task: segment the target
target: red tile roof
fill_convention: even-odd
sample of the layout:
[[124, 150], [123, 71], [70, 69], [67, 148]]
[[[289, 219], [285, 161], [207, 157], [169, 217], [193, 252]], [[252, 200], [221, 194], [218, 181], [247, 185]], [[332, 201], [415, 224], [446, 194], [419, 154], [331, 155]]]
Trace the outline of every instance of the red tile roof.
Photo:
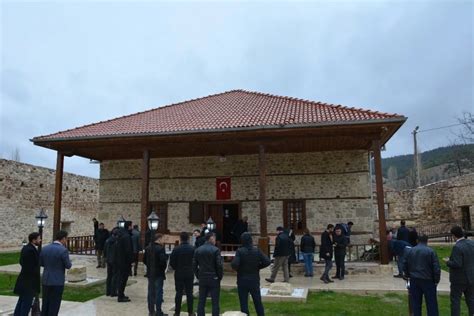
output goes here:
[[231, 129], [269, 127], [294, 126], [300, 125], [305, 126], [331, 124], [369, 123], [374, 121], [387, 120], [405, 120], [403, 116], [395, 114], [390, 114], [356, 108], [292, 98], [242, 90], [230, 91], [169, 105], [146, 111], [84, 126], [44, 136], [40, 136], [33, 139], [34, 141], [64, 139], [106, 137], [113, 137], [129, 135], [174, 134], [190, 132], [222, 131]]

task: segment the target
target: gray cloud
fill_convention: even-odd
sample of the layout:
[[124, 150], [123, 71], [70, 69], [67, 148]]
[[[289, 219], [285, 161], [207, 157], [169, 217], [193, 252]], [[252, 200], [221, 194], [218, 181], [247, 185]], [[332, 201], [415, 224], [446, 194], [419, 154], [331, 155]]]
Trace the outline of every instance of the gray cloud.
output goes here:
[[[236, 88], [241, 88], [404, 114], [410, 119], [387, 145], [385, 156], [408, 153], [412, 150], [410, 131], [417, 125], [422, 129], [452, 124], [462, 111], [473, 110], [473, 4], [469, 1], [445, 1], [277, 2], [201, 2], [128, 2], [36, 3], [2, 1], [1, 125], [0, 155], [8, 159], [15, 148], [19, 148], [23, 161], [49, 167], [55, 166], [55, 152], [31, 145], [28, 138], [144, 110], [154, 107]], [[452, 133], [448, 129], [419, 135], [421, 150], [448, 144]], [[78, 158], [67, 158], [65, 170], [98, 177], [98, 167]]]

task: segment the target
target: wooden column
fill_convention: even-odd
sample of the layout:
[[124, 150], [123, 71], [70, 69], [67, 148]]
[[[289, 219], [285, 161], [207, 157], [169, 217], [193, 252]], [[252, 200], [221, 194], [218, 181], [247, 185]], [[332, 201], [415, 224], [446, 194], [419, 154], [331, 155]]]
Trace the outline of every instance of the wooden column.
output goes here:
[[379, 225], [380, 251], [380, 258], [381, 264], [388, 264], [389, 262], [387, 237], [386, 233], [387, 229], [385, 217], [384, 196], [383, 184], [382, 169], [381, 155], [380, 148], [380, 142], [380, 140], [373, 141], [373, 150], [375, 170], [376, 187], [378, 212]]
[[269, 255], [269, 240], [267, 226], [266, 187], [266, 168], [265, 149], [263, 145], [259, 145], [259, 194], [260, 216], [260, 236], [258, 244], [261, 251], [268, 255]]
[[55, 178], [55, 190], [54, 205], [53, 228], [53, 240], [56, 233], [60, 230], [61, 214], [62, 193], [63, 175], [64, 158], [64, 154], [58, 151], [57, 154], [57, 158]]
[[141, 221], [140, 225], [141, 233], [141, 242], [144, 247], [145, 240], [145, 236], [147, 228], [147, 215], [149, 204], [149, 169], [150, 159], [149, 150], [143, 150], [142, 169], [142, 173], [141, 196]]

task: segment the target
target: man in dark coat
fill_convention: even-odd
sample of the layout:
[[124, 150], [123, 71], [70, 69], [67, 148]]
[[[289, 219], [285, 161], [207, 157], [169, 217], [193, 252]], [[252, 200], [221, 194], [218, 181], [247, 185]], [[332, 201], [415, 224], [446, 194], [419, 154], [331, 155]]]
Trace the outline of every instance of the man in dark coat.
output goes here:
[[243, 233], [248, 231], [248, 218], [249, 217], [245, 216], [241, 219], [239, 219], [232, 229], [232, 231], [231, 232], [234, 237], [236, 242], [240, 242], [240, 238]]
[[132, 230], [131, 233], [132, 242], [133, 260], [133, 276], [137, 276], [138, 263], [139, 259], [139, 252], [143, 250], [143, 249], [140, 238], [140, 233], [138, 225], [134, 225]]
[[104, 254], [107, 264], [106, 292], [106, 295], [113, 297], [117, 296], [117, 270], [115, 264], [116, 259], [116, 255], [117, 238], [118, 228], [114, 228], [108, 239], [106, 241], [104, 247]]
[[215, 235], [212, 233], [207, 233], [205, 237], [206, 239], [206, 243], [195, 250], [193, 261], [193, 271], [199, 282], [199, 297], [197, 313], [198, 316], [205, 316], [205, 305], [208, 294], [210, 294], [212, 303], [212, 316], [218, 316], [220, 308], [219, 306], [220, 286], [220, 282], [223, 277], [223, 263], [219, 248], [215, 247], [216, 239]]
[[460, 302], [463, 292], [464, 294], [466, 303], [468, 307], [469, 315], [474, 315], [474, 241], [464, 238], [464, 233], [461, 227], [456, 226], [451, 229], [451, 233], [456, 239], [456, 243], [453, 248], [449, 260], [445, 260], [450, 272], [450, 280], [451, 316], [460, 316]]
[[397, 232], [397, 240], [402, 240], [406, 242], [409, 242], [409, 230], [406, 226], [406, 224], [405, 220], [401, 220], [400, 225], [401, 225]]
[[305, 277], [313, 277], [313, 268], [314, 254], [316, 245], [314, 237], [311, 235], [308, 229], [304, 229], [304, 234], [301, 238], [300, 245], [300, 249], [303, 255], [305, 267]]
[[334, 249], [334, 254], [336, 266], [336, 275], [333, 277], [338, 279], [343, 281], [345, 273], [345, 264], [346, 248], [350, 240], [343, 233], [341, 227], [336, 227], [334, 237], [333, 235]]
[[145, 252], [143, 257], [143, 261], [147, 267], [148, 283], [148, 293], [147, 298], [149, 314], [155, 316], [168, 316], [162, 310], [164, 281], [166, 278], [167, 256], [164, 248], [161, 242], [162, 240], [162, 234], [156, 234], [154, 243], [145, 248]]
[[332, 267], [333, 245], [333, 233], [334, 225], [329, 224], [326, 229], [321, 235], [320, 258], [320, 259], [325, 260], [325, 268], [323, 273], [320, 278], [324, 283], [328, 283], [333, 282], [329, 277], [329, 272]]
[[284, 282], [289, 282], [288, 260], [290, 253], [290, 242], [288, 234], [284, 232], [284, 228], [280, 226], [276, 228], [277, 232], [277, 236], [275, 240], [275, 247], [273, 255], [274, 259], [274, 263], [273, 264], [270, 278], [265, 278], [266, 281], [271, 283], [275, 282], [276, 276], [280, 267], [283, 269], [284, 278]]
[[130, 272], [133, 257], [131, 237], [129, 229], [131, 222], [127, 221], [124, 228], [119, 228], [117, 235], [116, 248], [116, 252], [114, 266], [116, 267], [117, 297], [117, 302], [129, 302], [130, 300], [124, 293]]
[[95, 248], [96, 252], [97, 260], [98, 263], [96, 268], [105, 268], [105, 263], [104, 250], [105, 242], [109, 237], [109, 232], [108, 230], [104, 228], [104, 223], [100, 223], [96, 232], [94, 240], [95, 240]]
[[415, 247], [417, 245], [418, 241], [418, 234], [415, 227], [411, 227], [409, 230], [408, 237], [408, 241], [412, 247]]
[[289, 277], [291, 278], [293, 277], [291, 273], [291, 264], [297, 263], [298, 262], [296, 256], [295, 241], [296, 237], [292, 229], [284, 231], [286, 232], [289, 238], [289, 248], [288, 265], [288, 269]]
[[66, 246], [67, 244], [67, 232], [61, 230], [56, 233], [54, 242], [44, 247], [40, 254], [40, 265], [44, 267], [42, 278], [42, 303], [41, 316], [53, 316], [58, 315], [64, 290], [65, 276], [65, 270], [70, 269], [72, 265], [69, 256], [69, 252]]
[[411, 247], [411, 245], [406, 241], [396, 239], [398, 240], [391, 240], [389, 243], [390, 250], [397, 256], [397, 260], [398, 274], [393, 277], [402, 278], [403, 276], [403, 267], [405, 256], [407, 252]]
[[240, 305], [242, 314], [243, 313], [249, 314], [248, 301], [248, 295], [250, 294], [254, 303], [255, 309], [258, 316], [264, 316], [264, 308], [261, 300], [260, 287], [260, 280], [259, 271], [264, 268], [270, 265], [270, 259], [257, 248], [253, 246], [251, 234], [247, 232], [244, 232], [241, 237], [242, 247], [238, 248], [234, 258], [231, 263], [232, 268], [237, 271], [237, 282]]
[[170, 257], [170, 265], [174, 270], [175, 288], [176, 292], [175, 299], [175, 315], [180, 316], [183, 291], [184, 290], [186, 294], [186, 301], [188, 309], [188, 314], [191, 316], [193, 313], [193, 285], [194, 277], [192, 264], [195, 248], [189, 244], [189, 234], [183, 231], [180, 235], [180, 245], [174, 248]]
[[34, 232], [28, 235], [29, 243], [22, 248], [20, 258], [21, 271], [16, 281], [14, 289], [14, 293], [20, 295], [14, 311], [14, 316], [27, 316], [29, 313], [35, 296], [39, 294], [40, 290], [40, 271], [39, 254], [37, 248], [41, 243], [40, 233]]
[[441, 277], [441, 271], [437, 255], [434, 250], [427, 246], [428, 238], [425, 234], [419, 237], [419, 243], [408, 251], [403, 262], [403, 270], [405, 277], [410, 278], [410, 284], [409, 293], [413, 310], [414, 316], [422, 316], [422, 306], [423, 296], [425, 297], [426, 307], [428, 316], [437, 316], [439, 315], [436, 289]]

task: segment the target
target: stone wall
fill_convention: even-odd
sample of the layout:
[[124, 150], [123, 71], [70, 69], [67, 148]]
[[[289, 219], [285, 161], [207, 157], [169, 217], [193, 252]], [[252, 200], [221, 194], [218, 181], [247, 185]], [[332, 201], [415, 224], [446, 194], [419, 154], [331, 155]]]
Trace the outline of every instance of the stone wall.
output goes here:
[[[371, 192], [367, 151], [336, 151], [330, 152], [287, 154], [267, 154], [267, 196], [268, 228], [270, 232], [283, 223], [283, 201], [287, 199], [306, 199], [307, 227], [314, 232], [321, 232], [328, 223], [346, 222], [351, 219], [355, 224], [353, 230], [364, 235], [363, 242], [373, 230], [373, 211], [370, 193]], [[189, 224], [189, 201], [215, 201], [215, 177], [231, 176], [232, 200], [240, 202], [242, 215], [250, 217], [249, 230], [255, 234], [259, 234], [258, 155], [238, 155], [226, 157], [225, 161], [216, 157], [174, 158], [150, 159], [150, 202], [159, 201], [168, 202], [168, 228], [173, 234], [184, 230], [191, 231], [197, 225]], [[99, 220], [106, 222], [108, 226], [113, 225], [121, 214], [135, 222], [140, 222], [141, 170], [141, 160], [123, 160], [121, 161], [105, 161], [101, 163]]]
[[446, 224], [447, 227], [453, 224], [461, 224], [461, 206], [470, 206], [471, 217], [471, 221], [474, 226], [474, 173], [457, 177], [437, 182], [411, 190], [396, 191], [386, 190], [385, 195], [385, 201], [388, 205], [388, 213], [387, 219], [388, 225], [394, 226], [398, 225], [401, 219], [405, 219], [409, 225], [418, 226], [433, 226]]
[[[55, 171], [50, 169], [35, 166], [8, 160], [0, 159], [0, 217], [2, 221], [0, 232], [0, 247], [20, 246], [23, 239], [27, 238], [28, 234], [38, 230], [34, 218], [40, 208], [45, 208], [48, 217], [44, 231], [44, 238], [48, 243], [52, 238], [52, 230], [55, 180]], [[99, 180], [72, 174], [64, 173], [63, 184], [62, 211], [62, 225], [72, 236], [89, 235], [93, 233], [93, 227], [91, 219], [96, 216], [99, 208]]]

